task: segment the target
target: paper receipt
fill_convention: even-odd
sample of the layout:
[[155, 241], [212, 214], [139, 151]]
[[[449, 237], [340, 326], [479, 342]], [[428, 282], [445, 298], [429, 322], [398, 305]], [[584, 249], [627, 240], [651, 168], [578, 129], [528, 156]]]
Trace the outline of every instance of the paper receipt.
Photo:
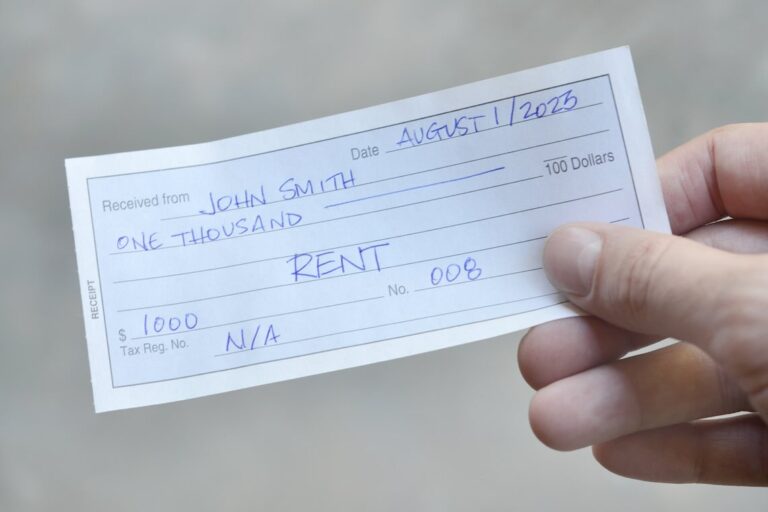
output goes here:
[[540, 265], [546, 235], [562, 223], [586, 220], [616, 223], [669, 232], [653, 155], [629, 50], [620, 48], [358, 111], [210, 143], [67, 160], [66, 165], [96, 412], [180, 400], [392, 359], [487, 338], [578, 313], [549, 283]]

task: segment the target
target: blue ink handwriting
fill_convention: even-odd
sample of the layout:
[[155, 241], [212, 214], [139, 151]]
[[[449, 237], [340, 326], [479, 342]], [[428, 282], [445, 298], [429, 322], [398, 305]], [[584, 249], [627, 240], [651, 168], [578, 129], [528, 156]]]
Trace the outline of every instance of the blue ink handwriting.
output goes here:
[[116, 245], [118, 250], [124, 250], [127, 248], [134, 251], [149, 251], [158, 249], [162, 247], [163, 243], [158, 240], [158, 233], [156, 232], [148, 233], [142, 232], [137, 236], [139, 237], [123, 235], [118, 237]]
[[216, 197], [211, 191], [209, 194], [210, 205], [208, 210], [200, 210], [199, 213], [206, 215], [215, 215], [216, 213], [223, 212], [233, 209], [250, 208], [261, 205], [265, 205], [267, 202], [263, 185], [259, 187], [258, 193], [254, 193], [246, 189], [243, 191], [242, 195], [236, 193], [231, 195], [223, 195]]
[[262, 324], [257, 324], [254, 329], [250, 330], [242, 328], [233, 335], [231, 331], [227, 333], [225, 352], [235, 351], [252, 350], [260, 347], [278, 343], [278, 339], [281, 335], [277, 333], [273, 324], [269, 324], [266, 328], [262, 330]]
[[351, 168], [348, 173], [342, 171], [320, 180], [308, 180], [300, 182], [294, 178], [290, 178], [286, 180], [280, 185], [279, 190], [282, 194], [283, 200], [289, 200], [319, 193], [347, 189], [355, 186], [355, 179]]
[[390, 244], [388, 242], [364, 246], [357, 246], [350, 256], [336, 251], [327, 251], [315, 254], [307, 253], [296, 254], [286, 261], [292, 265], [292, 273], [295, 283], [302, 278], [318, 279], [330, 275], [339, 275], [354, 272], [363, 272], [374, 269], [378, 271], [382, 270], [378, 250]]
[[279, 216], [270, 217], [263, 215], [257, 215], [251, 218], [241, 218], [235, 221], [220, 224], [214, 227], [198, 226], [170, 235], [172, 237], [180, 238], [183, 246], [202, 244], [216, 241], [220, 239], [225, 239], [249, 234], [280, 230], [296, 226], [302, 221], [302, 217], [299, 213], [279, 211]]
[[431, 284], [435, 286], [440, 285], [443, 281], [451, 283], [457, 280], [464, 272], [467, 279], [473, 281], [479, 278], [483, 272], [477, 265], [477, 261], [471, 257], [467, 257], [462, 266], [455, 263], [451, 263], [444, 268], [439, 266], [433, 268], [430, 275]]

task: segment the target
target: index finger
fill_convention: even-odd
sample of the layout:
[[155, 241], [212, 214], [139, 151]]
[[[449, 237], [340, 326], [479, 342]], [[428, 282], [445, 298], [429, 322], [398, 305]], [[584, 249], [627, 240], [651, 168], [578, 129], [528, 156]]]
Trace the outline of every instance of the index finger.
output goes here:
[[684, 234], [695, 228], [725, 217], [768, 220], [768, 127], [768, 122], [725, 126], [706, 133], [680, 146], [658, 159], [657, 163], [665, 201], [673, 233]]

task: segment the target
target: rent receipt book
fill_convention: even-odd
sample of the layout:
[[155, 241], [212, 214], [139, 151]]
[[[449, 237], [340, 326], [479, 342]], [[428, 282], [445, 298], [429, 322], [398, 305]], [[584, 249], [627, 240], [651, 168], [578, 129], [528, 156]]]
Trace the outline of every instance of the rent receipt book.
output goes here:
[[629, 49], [621, 48], [374, 107], [211, 143], [66, 160], [66, 164], [95, 407], [97, 412], [180, 400], [392, 359], [496, 336], [578, 313], [549, 283], [541, 267], [542, 248], [549, 233], [563, 223], [586, 220], [616, 223], [661, 231], [669, 229]]

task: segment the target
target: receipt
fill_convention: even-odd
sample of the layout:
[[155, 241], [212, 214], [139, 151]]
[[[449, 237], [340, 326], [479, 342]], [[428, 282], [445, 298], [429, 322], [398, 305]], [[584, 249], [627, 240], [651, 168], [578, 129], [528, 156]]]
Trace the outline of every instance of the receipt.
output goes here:
[[66, 160], [66, 165], [96, 412], [180, 400], [377, 362], [479, 340], [580, 313], [549, 283], [542, 269], [541, 252], [548, 233], [564, 222], [591, 220], [670, 231], [629, 50], [620, 48], [383, 105], [211, 143]]

